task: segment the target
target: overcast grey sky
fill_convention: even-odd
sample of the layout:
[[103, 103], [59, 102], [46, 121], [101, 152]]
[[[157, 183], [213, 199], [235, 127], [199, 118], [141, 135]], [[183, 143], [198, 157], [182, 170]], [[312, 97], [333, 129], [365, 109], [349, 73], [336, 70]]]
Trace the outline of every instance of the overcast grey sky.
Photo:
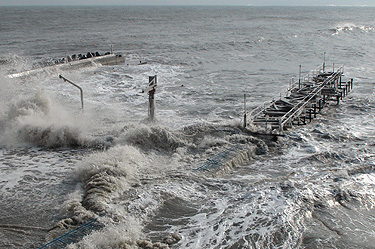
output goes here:
[[339, 5], [348, 5], [361, 6], [365, 5], [370, 6], [375, 6], [375, 0], [0, 0], [0, 6], [16, 6], [21, 5], [25, 6], [36, 5], [107, 5], [253, 5], [257, 6], [270, 5], [275, 5], [314, 6]]

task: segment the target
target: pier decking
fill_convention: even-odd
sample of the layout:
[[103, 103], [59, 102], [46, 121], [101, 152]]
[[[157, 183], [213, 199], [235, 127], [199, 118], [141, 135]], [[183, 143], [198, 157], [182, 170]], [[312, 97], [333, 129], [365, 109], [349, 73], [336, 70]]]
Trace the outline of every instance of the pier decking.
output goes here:
[[302, 78], [301, 77], [297, 80], [293, 81], [284, 95], [280, 93], [280, 97], [254, 109], [249, 113], [245, 113], [245, 126], [251, 124], [256, 126], [265, 128], [270, 133], [281, 133], [286, 129], [296, 125], [304, 125], [311, 121], [326, 105], [328, 101], [333, 101], [338, 104], [353, 88], [353, 79], [346, 81], [342, 80], [344, 67], [340, 66], [336, 71], [326, 72], [324, 64], [312, 71]]

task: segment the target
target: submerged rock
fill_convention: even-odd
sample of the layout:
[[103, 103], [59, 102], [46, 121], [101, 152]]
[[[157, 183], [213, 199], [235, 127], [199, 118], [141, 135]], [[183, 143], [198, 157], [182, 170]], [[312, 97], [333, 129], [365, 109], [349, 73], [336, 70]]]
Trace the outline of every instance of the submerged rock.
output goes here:
[[171, 234], [164, 238], [163, 241], [164, 243], [170, 245], [178, 243], [182, 238], [182, 236], [178, 233], [175, 233]]
[[138, 239], [137, 244], [140, 248], [147, 249], [152, 249], [153, 247], [153, 246], [152, 242], [145, 240], [139, 240]]

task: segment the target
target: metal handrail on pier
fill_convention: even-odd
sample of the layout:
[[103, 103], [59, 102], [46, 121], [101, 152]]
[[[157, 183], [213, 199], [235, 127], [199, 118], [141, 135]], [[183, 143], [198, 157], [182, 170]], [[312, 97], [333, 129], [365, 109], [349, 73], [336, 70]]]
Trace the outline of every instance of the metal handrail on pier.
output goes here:
[[292, 119], [296, 117], [311, 100], [316, 97], [327, 84], [335, 80], [338, 76], [342, 74], [343, 70], [343, 66], [341, 66], [336, 72], [327, 78], [321, 83], [310, 93], [298, 103], [289, 111], [283, 116], [280, 118], [279, 123], [280, 128], [279, 126], [280, 131], [282, 131], [284, 127], [284, 125]]
[[[271, 128], [271, 133], [278, 128], [279, 132], [283, 132], [284, 128], [289, 124], [293, 125], [293, 122], [298, 121], [298, 125], [302, 120], [302, 124], [306, 124], [306, 118], [312, 121], [312, 113], [316, 117], [317, 112], [321, 110], [326, 102], [334, 97], [337, 103], [351, 91], [353, 79], [347, 82], [340, 81], [343, 74], [344, 67], [342, 66], [332, 72], [324, 72], [324, 64], [311, 71], [302, 78], [300, 76], [298, 80], [293, 80], [288, 89], [287, 93], [283, 98], [281, 93], [279, 98], [269, 102], [264, 103], [264, 105], [259, 106], [249, 113], [249, 119], [244, 121], [244, 128], [248, 122], [250, 122], [258, 126], [266, 125], [265, 126], [268, 131], [269, 124]], [[316, 106], [318, 102], [320, 106]], [[308, 112], [309, 116], [305, 116]]]
[[[275, 100], [279, 98], [281, 99], [284, 94], [284, 98], [285, 97], [289, 94], [291, 90], [298, 87], [300, 82], [298, 81], [300, 80], [294, 80], [292, 77], [292, 81], [287, 90], [285, 91], [280, 92], [278, 96], [273, 98], [273, 101], [269, 102], [270, 101], [265, 102], [261, 105], [260, 105], [251, 111], [250, 112], [246, 112], [246, 116], [250, 118], [248, 122], [250, 122], [263, 113], [264, 110], [267, 105], [272, 104]], [[303, 77], [303, 81], [309, 81], [321, 73], [324, 67], [324, 65], [323, 64], [312, 70], [305, 75]]]

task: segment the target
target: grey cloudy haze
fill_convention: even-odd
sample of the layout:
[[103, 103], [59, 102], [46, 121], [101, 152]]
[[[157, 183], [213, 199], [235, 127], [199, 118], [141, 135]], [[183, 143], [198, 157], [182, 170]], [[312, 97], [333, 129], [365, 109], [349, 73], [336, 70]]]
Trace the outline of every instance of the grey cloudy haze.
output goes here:
[[317, 6], [338, 5], [361, 6], [375, 6], [374, 0], [359, 0], [355, 1], [351, 0], [229, 0], [159, 0], [63, 0], [65, 1], [57, 0], [0, 0], [0, 6], [31, 6], [44, 5], [48, 6], [55, 5], [246, 5], [265, 6], [269, 5], [282, 6]]
[[339, 5], [362, 6], [375, 6], [374, 0], [303, 0], [233, 0], [227, 1], [229, 0], [63, 0], [65, 1], [57, 0], [0, 0], [0, 6], [23, 6], [46, 5], [50, 6], [51, 5], [249, 5], [262, 6], [267, 5], [286, 6], [290, 5], [299, 6], [316, 6]]

